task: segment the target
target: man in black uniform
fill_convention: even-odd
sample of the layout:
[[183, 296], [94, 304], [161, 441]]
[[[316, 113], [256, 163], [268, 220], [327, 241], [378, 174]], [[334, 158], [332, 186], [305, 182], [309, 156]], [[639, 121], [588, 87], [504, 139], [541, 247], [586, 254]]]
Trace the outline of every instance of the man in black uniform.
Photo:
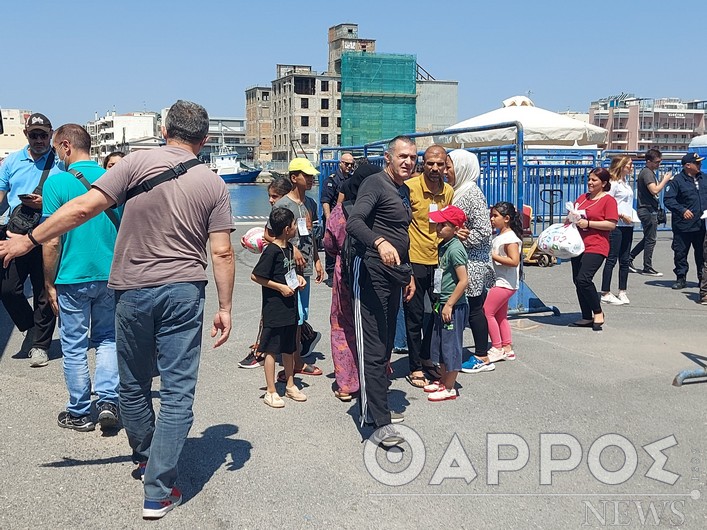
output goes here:
[[703, 158], [694, 153], [688, 153], [681, 159], [683, 170], [673, 178], [665, 189], [664, 204], [672, 212], [673, 248], [676, 279], [672, 289], [682, 289], [686, 287], [686, 278], [689, 268], [687, 260], [690, 246], [693, 247], [695, 263], [699, 280], [701, 283], [704, 263], [703, 249], [705, 234], [705, 222], [700, 218], [707, 207], [707, 180], [701, 170], [701, 163]]
[[388, 448], [404, 442], [403, 438], [391, 424], [403, 421], [402, 414], [390, 412], [387, 394], [388, 385], [387, 368], [394, 341], [401, 291], [406, 302], [413, 296], [415, 289], [408, 257], [409, 239], [408, 232], [411, 216], [408, 188], [402, 183], [412, 175], [418, 157], [414, 140], [400, 135], [390, 142], [384, 155], [386, 166], [383, 171], [367, 177], [360, 186], [356, 201], [347, 220], [347, 233], [357, 241], [357, 251], [352, 268], [352, 288], [359, 364], [361, 424], [374, 424], [377, 429], [373, 439]]
[[[336, 206], [341, 185], [353, 173], [354, 167], [354, 159], [352, 153], [343, 153], [337, 171], [325, 179], [321, 187], [320, 203], [321, 203], [325, 224], [325, 228], [332, 210]], [[335, 264], [335, 257], [325, 254], [325, 270], [328, 277], [325, 282], [330, 288], [333, 277]]]

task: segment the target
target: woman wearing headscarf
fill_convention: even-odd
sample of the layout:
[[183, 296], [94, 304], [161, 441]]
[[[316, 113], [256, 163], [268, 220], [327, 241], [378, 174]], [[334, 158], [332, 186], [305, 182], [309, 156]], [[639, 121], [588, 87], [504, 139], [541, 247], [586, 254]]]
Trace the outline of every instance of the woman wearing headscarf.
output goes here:
[[351, 178], [342, 184], [338, 203], [330, 213], [323, 240], [323, 245], [326, 253], [336, 258], [332, 286], [332, 297], [330, 323], [331, 331], [331, 348], [336, 382], [335, 397], [345, 402], [351, 401], [353, 394], [359, 391], [359, 378], [357, 364], [356, 338], [353, 317], [351, 292], [347, 282], [348, 274], [342, 274], [342, 251], [346, 237], [346, 216], [343, 209], [345, 201], [347, 208], [355, 202], [359, 187], [365, 178], [381, 170], [377, 167], [366, 163], [360, 165], [354, 172]]
[[481, 174], [477, 155], [462, 149], [455, 149], [448, 154], [447, 180], [454, 190], [452, 204], [463, 210], [467, 217], [465, 226], [470, 232], [468, 238], [463, 241], [468, 256], [467, 269], [469, 282], [466, 292], [469, 308], [469, 324], [473, 334], [475, 354], [462, 365], [462, 371], [469, 373], [494, 370], [496, 366], [488, 361], [488, 324], [483, 311], [483, 305], [486, 289], [493, 285], [494, 275], [491, 260], [491, 237], [492, 231], [487, 200], [476, 182]]

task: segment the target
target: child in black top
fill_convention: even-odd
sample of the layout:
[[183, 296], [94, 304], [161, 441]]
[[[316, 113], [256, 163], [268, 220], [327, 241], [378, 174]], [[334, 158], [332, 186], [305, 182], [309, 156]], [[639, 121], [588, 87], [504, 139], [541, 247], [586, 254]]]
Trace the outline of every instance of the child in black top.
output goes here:
[[264, 364], [267, 391], [263, 402], [274, 408], [284, 408], [284, 402], [275, 387], [275, 355], [282, 354], [286, 377], [286, 396], [296, 401], [306, 401], [306, 397], [294, 384], [294, 360], [293, 355], [296, 350], [296, 344], [298, 313], [296, 291], [305, 286], [305, 279], [296, 273], [293, 245], [288, 241], [297, 234], [297, 230], [292, 212], [284, 208], [275, 208], [271, 211], [269, 222], [274, 240], [265, 248], [252, 272], [251, 279], [262, 286], [262, 316], [263, 328], [260, 341], [260, 351], [266, 355]]

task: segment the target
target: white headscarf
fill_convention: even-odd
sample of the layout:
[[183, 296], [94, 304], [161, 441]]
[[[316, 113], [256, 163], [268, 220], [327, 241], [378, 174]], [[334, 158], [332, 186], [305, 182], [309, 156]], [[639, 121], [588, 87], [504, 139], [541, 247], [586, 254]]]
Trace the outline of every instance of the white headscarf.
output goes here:
[[480, 173], [480, 168], [478, 159], [476, 155], [465, 150], [461, 149], [451, 150], [449, 155], [453, 163], [456, 179], [454, 187], [454, 195], [452, 201], [453, 206], [457, 203], [460, 197], [464, 196], [469, 189], [476, 185], [476, 181], [479, 177]]

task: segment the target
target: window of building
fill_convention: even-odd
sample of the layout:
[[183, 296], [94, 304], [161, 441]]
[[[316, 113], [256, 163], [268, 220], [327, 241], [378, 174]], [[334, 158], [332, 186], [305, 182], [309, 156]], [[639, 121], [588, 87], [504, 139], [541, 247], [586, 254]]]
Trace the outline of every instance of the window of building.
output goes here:
[[321, 108], [322, 110], [326, 110], [329, 109], [329, 99], [325, 98], [321, 100]]
[[341, 138], [342, 138], [340, 134], [338, 135], [337, 136], [337, 145], [341, 145]]
[[294, 77], [294, 93], [302, 95], [315, 95], [315, 78], [309, 77]]
[[337, 117], [337, 127], [340, 128], [341, 128], [341, 117]]
[[301, 140], [302, 144], [307, 145], [309, 144], [309, 134], [307, 133], [302, 133], [301, 136]]
[[309, 98], [301, 98], [301, 108], [305, 109], [309, 108], [308, 99]]
[[262, 100], [265, 101], [269, 101], [270, 97], [270, 93], [268, 92], [263, 92], [262, 95]]
[[308, 126], [309, 126], [309, 116], [301, 116], [301, 126], [305, 127]]
[[341, 110], [341, 99], [339, 99], [341, 98], [337, 99], [337, 110]]
[[337, 84], [337, 92], [341, 92], [341, 89], [342, 85], [341, 81], [338, 81]]
[[329, 81], [327, 80], [322, 80], [320, 83], [321, 92], [328, 92], [329, 90]]
[[329, 135], [327, 134], [322, 134], [321, 137], [321, 145], [328, 145], [329, 143]]
[[329, 127], [329, 118], [327, 117], [321, 117], [321, 127]]

